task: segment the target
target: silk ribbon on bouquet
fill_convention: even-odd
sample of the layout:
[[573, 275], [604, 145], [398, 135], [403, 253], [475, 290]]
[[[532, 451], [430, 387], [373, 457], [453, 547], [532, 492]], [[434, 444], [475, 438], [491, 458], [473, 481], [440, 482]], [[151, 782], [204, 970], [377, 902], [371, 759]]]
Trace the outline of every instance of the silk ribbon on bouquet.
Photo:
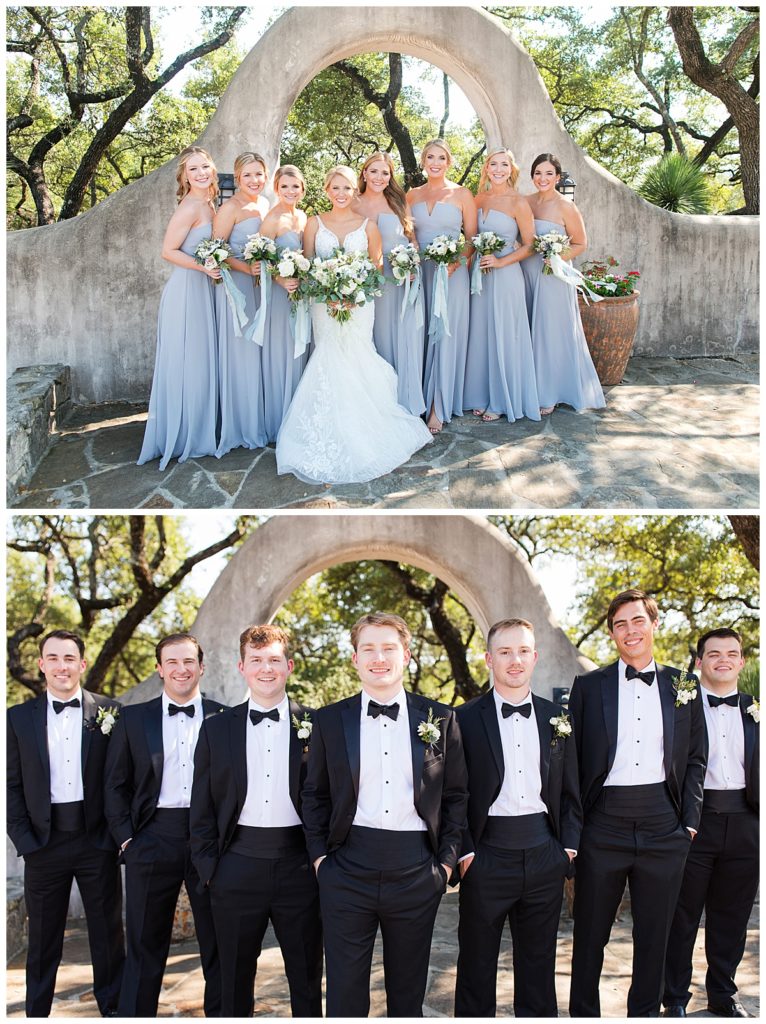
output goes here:
[[245, 338], [263, 347], [265, 326], [272, 287], [272, 282], [267, 262], [261, 261], [260, 289], [261, 301], [256, 315], [245, 332]]
[[421, 291], [421, 272], [419, 269], [415, 271], [415, 278], [412, 282], [409, 275], [406, 276], [403, 283], [403, 295], [400, 313], [400, 322], [403, 321], [408, 304], [416, 306], [415, 317], [415, 327], [423, 327], [423, 312], [422, 303], [418, 304], [417, 301]]
[[311, 323], [309, 301], [305, 297], [295, 301], [291, 300], [291, 310], [290, 323], [294, 341], [294, 358], [298, 358], [303, 355], [310, 339]]
[[474, 261], [471, 272], [470, 294], [473, 295], [482, 293], [482, 274], [480, 264], [480, 253], [476, 252], [474, 256]]
[[243, 329], [248, 324], [248, 317], [246, 311], [246, 302], [245, 297], [236, 285], [228, 268], [221, 265], [222, 281], [227, 299], [233, 318], [234, 332], [236, 337], [242, 337]]
[[588, 294], [596, 302], [601, 301], [603, 297], [598, 295], [590, 289], [584, 277], [581, 272], [566, 262], [557, 254], [554, 254], [549, 257], [549, 263], [552, 274], [570, 286], [580, 290], [587, 305], [588, 303]]
[[451, 335], [448, 312], [448, 291], [449, 277], [446, 264], [438, 262], [434, 276], [431, 314], [429, 326], [429, 338], [433, 338], [437, 342]]

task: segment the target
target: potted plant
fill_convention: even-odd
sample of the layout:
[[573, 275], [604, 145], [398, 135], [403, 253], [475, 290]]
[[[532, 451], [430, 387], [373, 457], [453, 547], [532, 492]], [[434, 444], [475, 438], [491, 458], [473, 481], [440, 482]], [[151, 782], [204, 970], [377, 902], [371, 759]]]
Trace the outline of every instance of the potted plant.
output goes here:
[[578, 292], [579, 308], [586, 340], [601, 384], [607, 386], [619, 384], [623, 378], [632, 349], [639, 316], [638, 298], [641, 293], [635, 288], [641, 273], [637, 270], [632, 270], [623, 275], [615, 272], [620, 263], [611, 255], [604, 259], [584, 262], [579, 268], [590, 291], [602, 297], [602, 301], [585, 300], [582, 292]]

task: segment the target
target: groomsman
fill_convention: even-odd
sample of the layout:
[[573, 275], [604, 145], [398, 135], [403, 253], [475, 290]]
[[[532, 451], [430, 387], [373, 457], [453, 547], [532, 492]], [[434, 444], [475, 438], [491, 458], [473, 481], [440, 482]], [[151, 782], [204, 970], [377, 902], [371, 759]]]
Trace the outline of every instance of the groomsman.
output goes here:
[[735, 974], [744, 952], [748, 922], [757, 891], [759, 878], [759, 743], [758, 706], [752, 696], [736, 691], [739, 674], [744, 665], [740, 634], [732, 628], [718, 628], [705, 633], [698, 641], [696, 667], [700, 674], [700, 690], [708, 743], [708, 761], [699, 833], [687, 859], [681, 890], [672, 925], [665, 966], [664, 1016], [684, 1017], [691, 994], [692, 954], [703, 908], [705, 912], [706, 988], [709, 1012], [721, 1017], [744, 1017], [749, 1016], [736, 998]]
[[253, 1017], [255, 976], [265, 930], [271, 919], [283, 956], [294, 1017], [321, 1017], [322, 939], [317, 883], [307, 854], [301, 819], [301, 787], [304, 780], [311, 732], [311, 712], [285, 695], [286, 682], [293, 669], [287, 632], [273, 625], [253, 625], [241, 633], [239, 669], [249, 689], [249, 700], [205, 722], [197, 745], [191, 811], [192, 857], [200, 879], [209, 889], [223, 976], [222, 1017]]
[[107, 819], [126, 866], [126, 903], [127, 959], [119, 1004], [120, 1017], [155, 1017], [171, 940], [174, 916], [181, 885], [185, 883], [192, 909], [205, 981], [204, 1009], [207, 1017], [221, 1014], [221, 975], [208, 893], [200, 890], [199, 880], [191, 860], [189, 842], [189, 807], [192, 787], [194, 750], [203, 719], [219, 714], [224, 706], [200, 695], [200, 681], [204, 672], [203, 652], [196, 638], [187, 633], [176, 633], [163, 638], [156, 646], [157, 670], [163, 683], [163, 694], [147, 702], [125, 707], [115, 728], [106, 765], [105, 800]]
[[564, 879], [577, 852], [582, 823], [575, 745], [568, 716], [559, 705], [531, 693], [530, 684], [538, 657], [532, 623], [515, 617], [494, 624], [489, 631], [486, 659], [495, 687], [457, 710], [468, 770], [468, 828], [464, 834], [461, 861], [459, 944], [455, 1006], [455, 1017], [494, 1017], [496, 1012], [496, 983], [499, 951], [505, 920], [509, 920], [513, 944], [515, 1017], [556, 1017], [555, 961]]
[[620, 656], [616, 663], [575, 678], [569, 704], [575, 732], [585, 822], [577, 861], [570, 1015], [576, 1017], [600, 1016], [599, 983], [605, 946], [627, 881], [630, 888], [633, 923], [633, 971], [627, 1004], [628, 1016], [659, 1016], [666, 947], [687, 853], [700, 821], [705, 763], [704, 717], [700, 699], [689, 699], [693, 681], [682, 684], [677, 670], [654, 663], [653, 640], [658, 624], [658, 604], [641, 590], [632, 589], [615, 596], [607, 612], [607, 628]]
[[380, 924], [383, 942], [388, 1017], [421, 1017], [427, 979], [431, 940], [438, 907], [459, 853], [467, 802], [465, 763], [457, 720], [450, 708], [402, 689], [409, 657], [410, 632], [399, 615], [374, 613], [363, 616], [352, 628], [353, 661], [362, 683], [361, 693], [317, 711], [302, 806], [309, 853], [317, 871], [325, 937], [327, 1016], [368, 1016], [370, 973], [375, 935]]
[[[61, 957], [72, 881], [77, 880], [86, 916], [93, 972], [95, 998], [102, 1016], [115, 1016], [125, 956], [121, 911], [122, 891], [116, 849], [104, 818], [103, 773], [111, 725], [118, 714], [116, 702], [80, 688], [86, 667], [84, 642], [79, 635], [65, 630], [53, 630], [40, 640], [38, 666], [45, 679], [47, 693], [9, 709], [7, 716], [7, 831], [19, 855], [24, 857], [24, 888], [28, 919], [28, 948], [26, 968], [26, 1016], [49, 1017]], [[102, 724], [105, 712], [111, 716]]]

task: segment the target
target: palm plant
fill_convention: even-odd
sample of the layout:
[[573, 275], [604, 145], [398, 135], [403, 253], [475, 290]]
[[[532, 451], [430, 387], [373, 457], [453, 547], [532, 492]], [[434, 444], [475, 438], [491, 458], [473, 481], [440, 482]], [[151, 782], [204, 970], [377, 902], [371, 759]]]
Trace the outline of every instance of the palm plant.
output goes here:
[[699, 214], [709, 213], [711, 203], [709, 185], [706, 175], [699, 167], [686, 157], [679, 153], [671, 153], [665, 155], [655, 166], [648, 171], [638, 188], [638, 193], [645, 199], [652, 204], [676, 213]]

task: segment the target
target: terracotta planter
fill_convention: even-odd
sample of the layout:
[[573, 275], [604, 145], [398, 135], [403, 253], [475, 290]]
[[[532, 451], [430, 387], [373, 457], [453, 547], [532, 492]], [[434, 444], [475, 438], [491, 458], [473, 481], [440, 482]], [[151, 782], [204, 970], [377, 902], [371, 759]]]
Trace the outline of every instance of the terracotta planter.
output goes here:
[[586, 340], [600, 381], [603, 386], [617, 385], [622, 381], [633, 346], [639, 315], [638, 290], [629, 295], [608, 298], [585, 305], [582, 295], [578, 294], [579, 308]]

